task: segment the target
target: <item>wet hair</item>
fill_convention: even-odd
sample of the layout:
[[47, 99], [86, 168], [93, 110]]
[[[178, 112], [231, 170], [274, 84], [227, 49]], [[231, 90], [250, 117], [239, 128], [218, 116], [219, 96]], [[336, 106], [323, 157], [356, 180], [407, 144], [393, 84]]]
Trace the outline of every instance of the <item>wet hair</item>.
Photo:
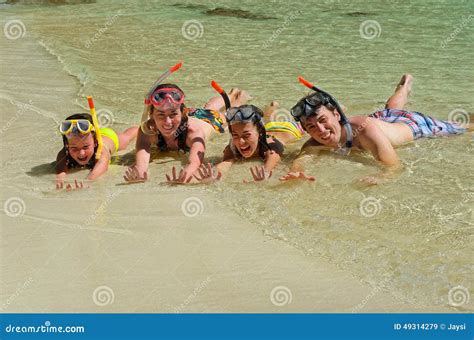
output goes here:
[[[62, 134], [63, 143], [66, 156], [66, 162], [68, 168], [77, 168], [82, 166], [73, 159], [70, 155], [68, 149], [68, 140], [66, 136]], [[88, 120], [92, 125], [93, 121], [92, 116], [88, 113], [76, 113], [69, 116], [64, 120], [77, 120], [81, 119]], [[96, 161], [95, 157], [96, 151], [97, 153], [98, 144], [96, 140], [95, 131], [91, 131], [95, 145], [94, 148], [94, 154], [89, 162], [85, 167], [92, 169], [95, 165]]]
[[[312, 98], [313, 102], [315, 98], [316, 99], [316, 103], [313, 107], [312, 105], [313, 111], [312, 115], [316, 115], [319, 110], [324, 106], [325, 107], [332, 112], [337, 108], [331, 103], [331, 102], [328, 97], [321, 93], [317, 92], [312, 92], [299, 100], [298, 103], [294, 106], [303, 105], [308, 98]], [[306, 130], [305, 125], [303, 121], [301, 121], [301, 126], [305, 132]]]
[[[243, 123], [250, 122], [256, 126], [259, 137], [258, 138], [258, 144], [257, 146], [260, 158], [265, 158], [265, 152], [271, 149], [269, 145], [268, 146], [266, 130], [264, 126], [263, 117], [263, 111], [259, 108], [253, 105], [246, 104], [239, 107], [243, 108], [246, 107], [251, 107], [255, 113], [250, 120], [246, 121], [238, 121]], [[236, 148], [231, 139], [229, 146], [231, 150], [236, 158], [242, 159], [244, 158], [237, 148]], [[228, 127], [230, 133], [232, 136], [232, 125], [230, 123]]]

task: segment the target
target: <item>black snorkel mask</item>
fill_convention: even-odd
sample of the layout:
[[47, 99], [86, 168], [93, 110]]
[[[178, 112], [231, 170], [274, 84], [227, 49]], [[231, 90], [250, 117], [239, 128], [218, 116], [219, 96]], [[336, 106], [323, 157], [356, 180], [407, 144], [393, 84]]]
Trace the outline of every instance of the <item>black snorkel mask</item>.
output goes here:
[[340, 122], [346, 131], [346, 144], [335, 152], [348, 155], [353, 144], [352, 135], [352, 128], [347, 118], [337, 100], [330, 94], [318, 88], [311, 83], [300, 76], [297, 80], [310, 89], [316, 92], [300, 100], [291, 110], [291, 114], [296, 121], [301, 121], [302, 118], [315, 114], [315, 107], [320, 106], [332, 105], [337, 110], [340, 115]]
[[227, 122], [229, 126], [236, 122], [245, 122], [249, 121], [253, 122], [258, 126], [264, 126], [263, 115], [260, 109], [253, 105], [242, 105], [239, 107], [231, 107], [230, 99], [224, 89], [218, 85], [215, 81], [211, 81], [211, 85], [222, 97], [224, 101], [226, 110], [225, 117]]

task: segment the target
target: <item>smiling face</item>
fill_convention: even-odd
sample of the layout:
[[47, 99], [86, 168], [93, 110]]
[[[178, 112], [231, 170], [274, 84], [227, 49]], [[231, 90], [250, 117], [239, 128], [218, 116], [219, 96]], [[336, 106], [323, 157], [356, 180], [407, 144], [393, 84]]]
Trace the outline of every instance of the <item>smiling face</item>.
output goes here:
[[166, 137], [170, 137], [174, 135], [178, 128], [181, 122], [182, 116], [182, 112], [180, 108], [169, 108], [165, 109], [161, 108], [153, 107], [153, 112], [151, 116], [155, 123], [155, 125], [161, 134]]
[[251, 122], [239, 122], [231, 125], [232, 134], [232, 143], [238, 150], [244, 158], [249, 158], [253, 156], [256, 152], [258, 147], [259, 138], [259, 134], [256, 126]]
[[88, 164], [91, 159], [94, 155], [95, 142], [92, 134], [90, 133], [86, 135], [73, 135], [70, 137], [68, 137], [68, 141], [67, 145], [69, 154], [79, 165], [83, 166]]
[[337, 110], [332, 111], [328, 109], [324, 106], [321, 106], [314, 116], [314, 114], [304, 118], [301, 121], [303, 126], [313, 139], [314, 139], [321, 144], [334, 147], [338, 147], [341, 136], [341, 126], [339, 122], [340, 116]]

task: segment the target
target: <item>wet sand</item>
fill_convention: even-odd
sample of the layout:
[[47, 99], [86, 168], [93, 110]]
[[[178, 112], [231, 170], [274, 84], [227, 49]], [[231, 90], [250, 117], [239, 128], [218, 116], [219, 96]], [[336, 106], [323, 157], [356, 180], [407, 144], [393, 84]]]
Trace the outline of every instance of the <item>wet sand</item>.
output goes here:
[[[341, 270], [321, 258], [307, 255], [284, 242], [263, 236], [261, 228], [224, 209], [206, 190], [200, 187], [184, 190], [180, 187], [165, 187], [160, 184], [161, 179], [151, 179], [148, 183], [130, 186], [120, 185], [124, 167], [114, 164], [107, 175], [113, 182], [100, 181], [88, 190], [68, 193], [54, 191], [54, 176], [48, 163], [54, 160], [60, 141], [54, 125], [66, 114], [80, 109], [74, 101], [78, 83], [64, 72], [60, 63], [48, 54], [32, 38], [26, 37], [15, 41], [1, 40], [1, 123], [6, 129], [2, 130], [1, 179], [2, 205], [16, 197], [19, 210], [4, 207], [1, 214], [1, 230], [0, 309], [4, 312], [315, 312], [450, 312], [449, 308], [403, 304], [388, 291], [359, 282], [350, 272]], [[141, 191], [145, 186], [153, 186], [151, 190]], [[30, 58], [22, 60], [26, 50]]]

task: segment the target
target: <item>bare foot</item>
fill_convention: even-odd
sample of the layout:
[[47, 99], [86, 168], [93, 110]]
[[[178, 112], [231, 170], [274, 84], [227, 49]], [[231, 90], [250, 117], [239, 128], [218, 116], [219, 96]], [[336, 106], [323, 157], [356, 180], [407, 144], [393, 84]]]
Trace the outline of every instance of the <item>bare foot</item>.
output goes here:
[[404, 74], [400, 80], [399, 84], [397, 86], [397, 90], [404, 87], [409, 95], [411, 93], [413, 80], [414, 79], [412, 75], [407, 73], [408, 74]]
[[232, 88], [229, 93], [229, 98], [231, 102], [232, 107], [237, 107], [246, 104], [249, 100], [253, 99], [252, 98], [248, 92], [244, 90], [241, 90], [237, 88]]
[[276, 101], [272, 101], [269, 105], [264, 108], [264, 118], [265, 122], [269, 122], [272, 121], [272, 116], [276, 110], [278, 110], [280, 106], [278, 102]]

